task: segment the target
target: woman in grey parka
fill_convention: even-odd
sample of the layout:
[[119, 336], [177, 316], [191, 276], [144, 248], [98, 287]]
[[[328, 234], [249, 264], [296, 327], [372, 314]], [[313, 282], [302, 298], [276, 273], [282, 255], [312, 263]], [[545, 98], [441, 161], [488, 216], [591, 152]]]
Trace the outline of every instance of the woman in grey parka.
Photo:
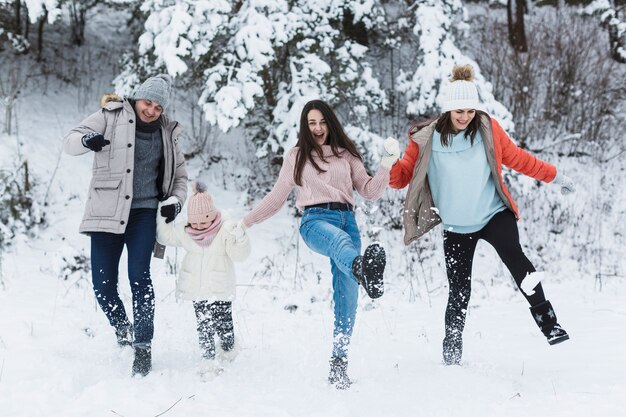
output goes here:
[[[100, 109], [85, 119], [64, 137], [64, 151], [72, 156], [94, 151], [93, 171], [84, 215], [79, 231], [91, 237], [91, 262], [93, 286], [98, 303], [116, 332], [117, 340], [120, 346], [133, 344], [135, 356], [132, 374], [146, 376], [151, 370], [151, 341], [153, 336], [154, 294], [150, 271], [151, 254], [156, 242], [156, 220], [158, 203], [173, 195], [178, 202], [161, 207], [161, 213], [170, 223], [179, 212], [186, 198], [187, 188], [187, 175], [184, 158], [177, 144], [181, 129], [178, 122], [169, 119], [164, 113], [169, 103], [172, 81], [168, 75], [163, 74], [147, 79], [127, 98], [111, 95], [103, 96]], [[128, 273], [132, 293], [134, 327], [129, 320], [117, 290], [119, 260], [125, 245], [128, 252]]]

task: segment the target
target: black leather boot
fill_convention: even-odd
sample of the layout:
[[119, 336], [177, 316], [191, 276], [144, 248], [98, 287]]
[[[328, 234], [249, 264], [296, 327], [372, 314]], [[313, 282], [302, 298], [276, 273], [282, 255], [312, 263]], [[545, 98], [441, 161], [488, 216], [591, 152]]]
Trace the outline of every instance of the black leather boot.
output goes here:
[[132, 368], [132, 375], [134, 376], [139, 375], [143, 377], [149, 374], [152, 368], [151, 363], [151, 347], [134, 347], [135, 356]]
[[378, 244], [371, 244], [365, 250], [363, 256], [357, 256], [354, 260], [352, 266], [352, 271], [358, 281], [364, 288], [370, 298], [375, 299], [381, 297], [384, 292], [384, 287], [383, 276], [386, 263], [386, 256], [384, 248]]
[[569, 336], [565, 330], [558, 324], [555, 312], [554, 311], [550, 302], [546, 300], [538, 305], [530, 307], [530, 310], [533, 318], [547, 339], [547, 340], [550, 345], [554, 345], [560, 343], [569, 339]]

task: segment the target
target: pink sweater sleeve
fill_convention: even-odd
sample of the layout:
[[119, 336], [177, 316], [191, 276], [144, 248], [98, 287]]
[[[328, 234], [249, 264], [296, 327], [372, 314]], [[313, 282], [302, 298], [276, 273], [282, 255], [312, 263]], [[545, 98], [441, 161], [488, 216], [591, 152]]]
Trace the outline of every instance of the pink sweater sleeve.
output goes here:
[[351, 173], [353, 185], [358, 193], [367, 200], [375, 200], [381, 197], [385, 189], [389, 183], [390, 175], [390, 170], [381, 165], [376, 173], [374, 177], [370, 177], [366, 171], [362, 161], [357, 158], [350, 156]]
[[259, 204], [244, 217], [244, 224], [248, 227], [260, 223], [269, 218], [279, 211], [286, 201], [290, 193], [296, 184], [293, 177], [294, 173], [294, 164], [293, 157], [294, 153], [289, 153], [285, 158], [279, 174], [278, 179], [272, 190], [265, 196]]

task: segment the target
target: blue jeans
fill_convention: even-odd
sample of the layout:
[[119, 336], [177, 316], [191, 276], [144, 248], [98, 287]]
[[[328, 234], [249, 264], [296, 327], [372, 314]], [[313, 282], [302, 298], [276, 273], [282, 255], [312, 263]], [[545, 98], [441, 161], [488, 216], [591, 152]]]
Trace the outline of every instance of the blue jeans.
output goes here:
[[156, 237], [156, 209], [131, 209], [126, 229], [123, 234], [118, 234], [103, 232], [91, 232], [91, 262], [93, 286], [98, 303], [113, 327], [118, 330], [130, 325], [125, 309], [118, 292], [118, 275], [119, 263], [124, 244], [128, 252], [128, 272], [133, 302], [134, 335], [135, 339], [133, 345], [141, 347], [150, 346], [154, 330], [154, 292], [150, 272], [150, 264], [152, 251]]
[[352, 263], [361, 252], [361, 241], [359, 231], [352, 211], [340, 211], [321, 208], [310, 208], [305, 210], [301, 221], [300, 232], [305, 244], [314, 251], [330, 258], [331, 271], [333, 276], [334, 328], [333, 357], [347, 357], [347, 351], [355, 320], [358, 296], [358, 283], [352, 272]]

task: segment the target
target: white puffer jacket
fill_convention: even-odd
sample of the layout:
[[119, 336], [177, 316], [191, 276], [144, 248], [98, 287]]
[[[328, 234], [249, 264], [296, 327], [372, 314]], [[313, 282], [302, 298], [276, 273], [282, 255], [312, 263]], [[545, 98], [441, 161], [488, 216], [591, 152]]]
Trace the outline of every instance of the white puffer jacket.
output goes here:
[[[223, 224], [210, 246], [201, 248], [185, 231], [186, 224], [172, 222], [167, 224], [162, 216], [157, 215], [157, 239], [159, 243], [169, 246], [182, 247], [186, 252], [182, 262], [182, 267], [177, 280], [176, 293], [177, 299], [197, 301], [201, 300], [216, 301], [232, 301], [235, 297], [235, 291], [236, 279], [233, 261], [242, 261], [250, 254], [250, 244], [246, 233], [241, 241], [236, 241], [234, 236], [228, 232], [235, 227], [236, 223], [223, 217]], [[170, 204], [176, 200], [170, 198], [160, 204], [158, 214], [160, 211], [160, 206]]]

